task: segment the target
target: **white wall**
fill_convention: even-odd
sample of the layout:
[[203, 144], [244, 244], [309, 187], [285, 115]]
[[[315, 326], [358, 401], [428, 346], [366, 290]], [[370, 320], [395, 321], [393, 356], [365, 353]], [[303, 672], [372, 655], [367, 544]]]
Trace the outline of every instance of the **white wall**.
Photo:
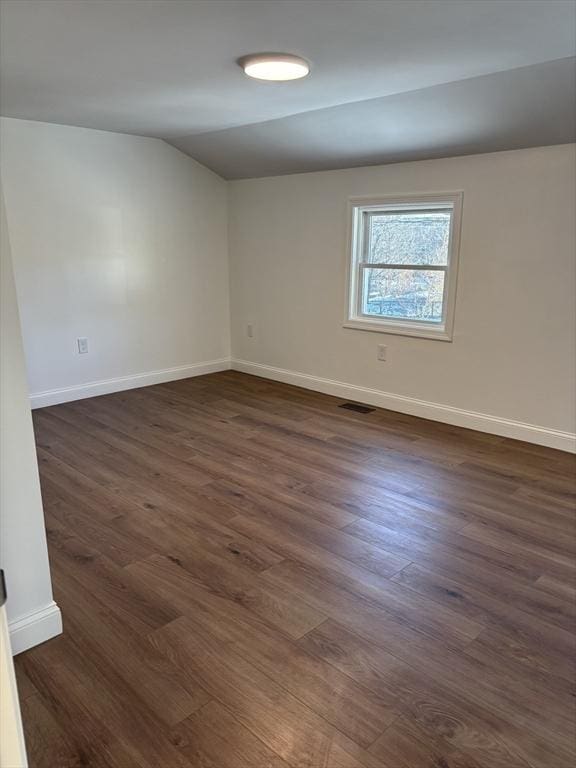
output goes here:
[[[379, 405], [568, 449], [575, 429], [574, 200], [576, 183], [574, 146], [559, 146], [447, 159], [228, 183], [160, 140], [4, 118], [1, 125], [3, 175], [30, 386], [36, 406], [226, 367], [230, 352], [228, 258], [230, 263], [233, 358], [237, 367]], [[463, 229], [454, 339], [451, 343], [343, 329], [343, 319], [348, 196], [448, 191], [464, 190]], [[76, 338], [88, 336], [90, 354], [77, 355]], [[376, 361], [376, 344], [388, 344], [388, 362]], [[248, 322], [256, 327], [253, 340], [244, 333]], [[338, 389], [338, 381], [361, 389]]]
[[[36, 406], [207, 370], [197, 364], [226, 359], [230, 355], [227, 244], [226, 184], [222, 179], [161, 140], [5, 118], [1, 123], [2, 172], [30, 386]], [[89, 354], [77, 355], [76, 338], [88, 337]], [[124, 377], [129, 380], [82, 389], [80, 385]], [[154, 371], [165, 371], [155, 377], [131, 378]], [[51, 392], [72, 387], [72, 392]]]
[[12, 768], [27, 768], [28, 765], [16, 682], [5, 606], [0, 606], [0, 765]]
[[[575, 196], [574, 146], [557, 146], [458, 158], [231, 182], [230, 187], [229, 249], [231, 263], [233, 354], [238, 359], [283, 370], [271, 371], [241, 364], [242, 369], [311, 386], [328, 387], [325, 383], [287, 375], [286, 370], [347, 383], [400, 396], [378, 399], [377, 393], [356, 392], [357, 398], [439, 419], [568, 448], [569, 433], [575, 433]], [[454, 338], [452, 343], [352, 330], [342, 328], [345, 287], [347, 197], [362, 195], [387, 195], [464, 190], [463, 224]], [[388, 360], [383, 364], [376, 359], [376, 344], [388, 344]], [[255, 338], [246, 337], [246, 324], [255, 323]], [[535, 425], [541, 429], [524, 429], [524, 425]], [[448, 407], [431, 408], [430, 403]]]
[[4, 214], [4, 201], [0, 193], [0, 334], [0, 565], [5, 571], [8, 596], [6, 607], [9, 621], [13, 652], [17, 653], [60, 632], [61, 628], [60, 612], [53, 601], [42, 505], [21, 335], [12, 268], [9, 237]]

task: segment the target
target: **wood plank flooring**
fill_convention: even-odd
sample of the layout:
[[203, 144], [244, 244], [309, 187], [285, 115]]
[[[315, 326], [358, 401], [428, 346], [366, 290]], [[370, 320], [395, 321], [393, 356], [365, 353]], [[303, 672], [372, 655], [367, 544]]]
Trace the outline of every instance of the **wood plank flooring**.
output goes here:
[[34, 418], [55, 596], [63, 612], [65, 634], [16, 658], [30, 768], [537, 768], [569, 768], [576, 761], [574, 652], [576, 551], [574, 457], [560, 452], [385, 411], [360, 414], [339, 408], [341, 400], [232, 371], [37, 410]]

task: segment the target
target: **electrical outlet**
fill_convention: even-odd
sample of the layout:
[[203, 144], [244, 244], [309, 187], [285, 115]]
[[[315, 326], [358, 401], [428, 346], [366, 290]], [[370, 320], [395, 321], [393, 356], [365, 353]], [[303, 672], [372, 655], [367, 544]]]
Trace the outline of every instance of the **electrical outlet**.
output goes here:
[[246, 329], [247, 337], [249, 338], [253, 338], [254, 336], [254, 329], [253, 324], [249, 323], [251, 324], [247, 324]]
[[380, 361], [386, 361], [387, 348], [386, 345], [378, 345], [377, 348], [377, 359]]
[[85, 337], [79, 337], [77, 340], [78, 354], [87, 354], [89, 350], [88, 349], [88, 339]]

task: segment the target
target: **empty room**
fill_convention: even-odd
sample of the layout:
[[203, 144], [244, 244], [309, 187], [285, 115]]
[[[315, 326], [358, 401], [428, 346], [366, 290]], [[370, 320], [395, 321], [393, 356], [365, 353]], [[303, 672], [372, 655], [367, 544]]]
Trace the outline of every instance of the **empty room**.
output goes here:
[[576, 0], [0, 0], [0, 223], [1, 245], [0, 440], [0, 768], [573, 768], [576, 758]]

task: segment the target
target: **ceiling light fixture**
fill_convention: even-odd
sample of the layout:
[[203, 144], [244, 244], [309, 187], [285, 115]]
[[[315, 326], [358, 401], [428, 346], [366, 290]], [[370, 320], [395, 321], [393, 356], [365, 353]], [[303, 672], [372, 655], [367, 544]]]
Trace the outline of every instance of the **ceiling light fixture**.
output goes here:
[[273, 53], [260, 53], [242, 57], [238, 62], [244, 71], [246, 75], [255, 79], [271, 81], [289, 81], [305, 77], [310, 72], [310, 67], [307, 61], [300, 57], [291, 54]]

